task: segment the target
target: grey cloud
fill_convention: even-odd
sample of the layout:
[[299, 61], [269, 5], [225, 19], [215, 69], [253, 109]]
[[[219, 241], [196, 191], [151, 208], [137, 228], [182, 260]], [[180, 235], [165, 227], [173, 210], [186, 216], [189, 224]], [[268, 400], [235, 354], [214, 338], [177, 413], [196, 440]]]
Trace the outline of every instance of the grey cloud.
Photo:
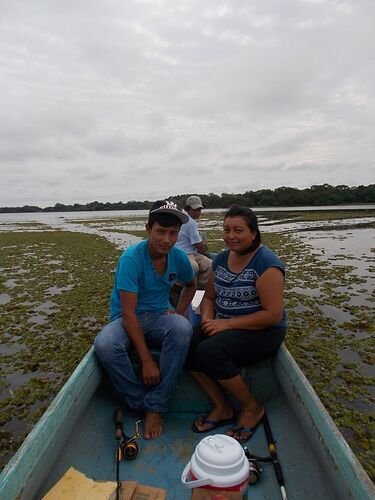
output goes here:
[[208, 153], [212, 154], [210, 153], [215, 149], [215, 144], [205, 141], [197, 139], [192, 139], [178, 148], [168, 158], [167, 162], [172, 164], [176, 162], [185, 161], [188, 159], [190, 162], [193, 158], [196, 162], [195, 158], [204, 156]]
[[86, 147], [92, 151], [102, 154], [102, 155], [123, 157], [135, 155], [143, 155], [162, 151], [168, 147], [168, 141], [163, 137], [142, 135], [141, 137], [132, 137], [121, 131], [114, 131], [110, 133], [99, 133], [96, 137], [92, 138], [86, 142]]
[[[99, 199], [109, 200], [155, 198], [166, 193], [196, 192], [218, 192], [290, 185], [298, 187], [324, 182], [357, 184], [374, 182], [373, 153], [375, 122], [374, 60], [375, 38], [372, 25], [375, 14], [375, 3], [369, 0], [359, 2], [338, 0], [281, 2], [277, 0], [262, 2], [172, 1], [101, 0], [24, 2], [2, 2], [0, 9], [0, 74], [2, 90], [0, 97], [0, 204], [49, 203]], [[23, 172], [31, 188], [23, 190], [16, 186]]]

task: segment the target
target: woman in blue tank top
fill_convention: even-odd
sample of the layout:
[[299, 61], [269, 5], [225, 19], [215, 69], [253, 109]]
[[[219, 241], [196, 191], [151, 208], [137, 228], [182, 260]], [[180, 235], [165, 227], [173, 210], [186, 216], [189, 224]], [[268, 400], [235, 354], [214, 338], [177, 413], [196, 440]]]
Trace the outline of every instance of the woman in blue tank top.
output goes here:
[[250, 365], [265, 359], [272, 355], [284, 340], [286, 331], [286, 318], [283, 303], [284, 277], [284, 265], [274, 252], [262, 244], [256, 216], [253, 211], [246, 207], [233, 205], [224, 216], [224, 241], [228, 249], [218, 254], [213, 262], [212, 271], [201, 306], [201, 325], [195, 329], [186, 365], [195, 379], [211, 399], [213, 407], [209, 414], [193, 422], [192, 429], [198, 433], [208, 432], [217, 427], [235, 422], [234, 410], [228, 401], [223, 390], [229, 391], [239, 402], [241, 410], [235, 426], [226, 433], [244, 443], [253, 435], [265, 412], [264, 408], [250, 393], [240, 374], [240, 367]]

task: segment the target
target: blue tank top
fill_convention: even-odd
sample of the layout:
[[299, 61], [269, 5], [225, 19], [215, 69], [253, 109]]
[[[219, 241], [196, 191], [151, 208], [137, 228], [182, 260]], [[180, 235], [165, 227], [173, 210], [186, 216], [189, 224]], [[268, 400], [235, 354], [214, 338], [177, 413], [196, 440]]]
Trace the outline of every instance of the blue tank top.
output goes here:
[[[259, 296], [256, 287], [256, 282], [266, 269], [273, 267], [279, 268], [285, 276], [285, 268], [283, 263], [272, 250], [265, 246], [261, 246], [250, 261], [241, 272], [237, 273], [232, 272], [228, 267], [228, 263], [229, 249], [218, 254], [214, 260], [212, 265], [215, 276], [214, 284], [216, 296], [215, 302], [216, 318], [221, 319], [250, 314], [258, 311], [262, 309]], [[287, 326], [285, 309], [283, 315], [281, 322], [275, 326], [285, 327]]]

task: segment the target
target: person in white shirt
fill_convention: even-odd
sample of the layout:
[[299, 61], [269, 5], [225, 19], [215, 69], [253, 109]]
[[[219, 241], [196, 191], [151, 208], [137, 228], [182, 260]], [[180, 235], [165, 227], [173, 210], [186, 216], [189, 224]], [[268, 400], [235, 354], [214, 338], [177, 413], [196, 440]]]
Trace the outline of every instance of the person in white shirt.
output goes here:
[[177, 241], [175, 246], [181, 249], [187, 254], [189, 258], [197, 278], [198, 288], [204, 289], [210, 273], [212, 260], [204, 254], [207, 250], [207, 244], [200, 233], [199, 233], [197, 221], [200, 217], [203, 206], [201, 199], [199, 196], [194, 195], [187, 198], [184, 210], [189, 217], [188, 222], [182, 225]]

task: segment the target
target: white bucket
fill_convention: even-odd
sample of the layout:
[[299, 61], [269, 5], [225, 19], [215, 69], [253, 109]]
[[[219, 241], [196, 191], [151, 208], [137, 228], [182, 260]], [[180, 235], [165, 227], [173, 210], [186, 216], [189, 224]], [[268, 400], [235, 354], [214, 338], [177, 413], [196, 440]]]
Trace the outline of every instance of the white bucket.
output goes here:
[[190, 461], [186, 466], [182, 474], [181, 479], [184, 486], [188, 488], [192, 488], [205, 487], [209, 489], [232, 491], [239, 491], [244, 495], [248, 487], [249, 465], [242, 447], [236, 440], [229, 436], [221, 434], [216, 434], [202, 439], [198, 444]]

